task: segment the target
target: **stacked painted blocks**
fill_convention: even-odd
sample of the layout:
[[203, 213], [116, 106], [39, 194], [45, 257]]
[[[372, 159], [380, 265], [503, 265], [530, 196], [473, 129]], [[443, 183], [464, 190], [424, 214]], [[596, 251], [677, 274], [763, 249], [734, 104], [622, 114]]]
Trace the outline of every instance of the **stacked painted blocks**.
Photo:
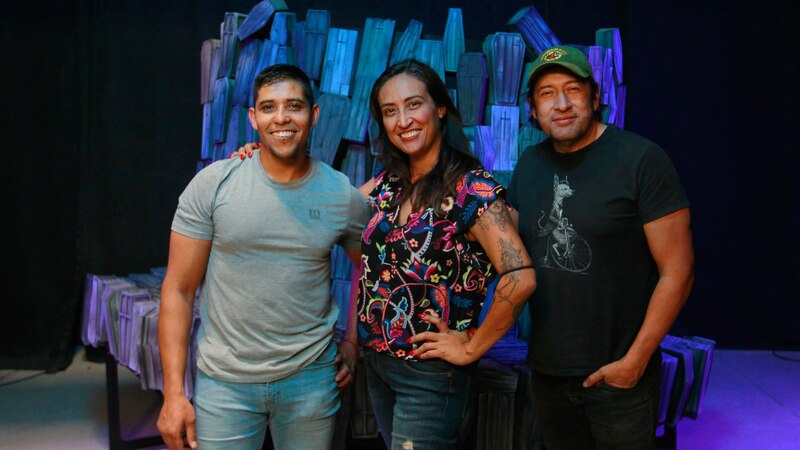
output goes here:
[[[423, 35], [424, 23], [412, 19], [401, 32], [394, 20], [386, 18], [367, 18], [361, 30], [340, 28], [331, 23], [331, 12], [323, 10], [307, 10], [304, 21], [281, 0], [262, 0], [247, 14], [231, 12], [225, 14], [220, 37], [204, 41], [201, 53], [201, 102], [203, 106], [203, 136], [199, 168], [215, 160], [224, 158], [244, 143], [259, 139], [249, 124], [246, 111], [252, 104], [252, 84], [257, 73], [266, 66], [280, 62], [295, 63], [309, 75], [321, 110], [319, 121], [312, 131], [308, 150], [311, 156], [347, 173], [355, 186], [372, 175], [377, 127], [369, 115], [368, 98], [374, 79], [391, 64], [413, 56], [431, 65], [447, 85], [458, 108], [474, 153], [501, 183], [507, 184], [521, 152], [546, 138], [529, 120], [530, 114], [525, 95], [532, 60], [546, 48], [561, 43], [534, 6], [522, 8], [506, 23], [506, 29], [490, 34], [481, 41], [467, 41], [460, 8], [449, 8], [442, 37]], [[623, 125], [625, 90], [622, 80], [622, 47], [618, 28], [598, 29], [594, 45], [574, 45], [587, 53], [600, 88], [605, 119], [619, 126]], [[334, 298], [342, 305], [346, 304], [345, 278], [335, 278]], [[335, 258], [334, 264], [350, 264], [345, 258]]]

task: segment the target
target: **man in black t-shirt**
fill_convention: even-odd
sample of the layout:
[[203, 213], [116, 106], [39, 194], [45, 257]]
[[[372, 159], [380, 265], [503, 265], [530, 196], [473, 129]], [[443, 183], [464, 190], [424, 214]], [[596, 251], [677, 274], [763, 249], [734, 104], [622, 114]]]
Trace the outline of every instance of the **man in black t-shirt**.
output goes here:
[[655, 448], [660, 366], [659, 345], [673, 323], [689, 293], [693, 279], [693, 254], [688, 203], [673, 165], [661, 147], [637, 135], [600, 122], [598, 86], [586, 57], [579, 49], [560, 45], [543, 52], [537, 59], [527, 86], [532, 118], [550, 139], [526, 150], [515, 167], [507, 199], [519, 211], [519, 229], [538, 274], [538, 287], [530, 303], [533, 323], [528, 360], [533, 370], [533, 405], [541, 420], [543, 437], [547, 450], [605, 448]]

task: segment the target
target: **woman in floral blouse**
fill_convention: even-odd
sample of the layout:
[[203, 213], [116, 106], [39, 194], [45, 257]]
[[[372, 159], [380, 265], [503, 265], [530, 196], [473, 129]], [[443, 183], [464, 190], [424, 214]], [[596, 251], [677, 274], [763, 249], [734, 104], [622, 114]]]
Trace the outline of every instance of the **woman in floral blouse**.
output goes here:
[[[362, 272], [358, 285], [357, 322], [358, 339], [364, 351], [368, 390], [379, 428], [389, 449], [446, 449], [455, 446], [466, 405], [470, 367], [512, 326], [535, 287], [535, 274], [504, 200], [505, 191], [472, 155], [457, 112], [440, 77], [428, 66], [413, 59], [390, 66], [376, 81], [370, 96], [370, 111], [379, 126], [378, 148], [382, 170], [359, 190], [368, 197], [373, 215], [362, 236]], [[477, 322], [489, 285], [498, 278], [492, 305], [480, 327]]]

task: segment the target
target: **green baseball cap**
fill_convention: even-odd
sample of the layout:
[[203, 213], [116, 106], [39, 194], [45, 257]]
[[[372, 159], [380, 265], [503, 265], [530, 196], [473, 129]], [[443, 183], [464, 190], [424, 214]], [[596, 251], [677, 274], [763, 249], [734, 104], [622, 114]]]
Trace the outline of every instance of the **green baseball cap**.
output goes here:
[[529, 90], [532, 88], [538, 73], [544, 69], [553, 65], [558, 65], [566, 68], [581, 78], [592, 77], [592, 68], [586, 57], [582, 51], [574, 47], [568, 46], [556, 46], [548, 49], [543, 52], [535, 59], [527, 85]]

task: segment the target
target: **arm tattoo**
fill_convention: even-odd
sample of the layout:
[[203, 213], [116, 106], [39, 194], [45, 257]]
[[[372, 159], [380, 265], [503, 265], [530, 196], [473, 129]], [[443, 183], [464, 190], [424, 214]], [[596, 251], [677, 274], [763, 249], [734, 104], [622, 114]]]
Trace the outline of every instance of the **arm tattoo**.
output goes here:
[[[500, 246], [502, 268], [500, 268], [503, 272], [505, 271], [522, 265], [522, 257], [519, 250], [516, 248], [511, 240], [500, 238], [498, 242]], [[511, 278], [515, 280], [519, 280], [517, 272], [510, 272], [505, 278]]]
[[[519, 282], [519, 275], [516, 271], [501, 277], [495, 292], [495, 296], [492, 307], [501, 303], [508, 303], [512, 308], [513, 319], [504, 329], [508, 328], [514, 323], [521, 313], [524, 307], [524, 302], [520, 302], [515, 304], [510, 300]], [[522, 258], [519, 251], [514, 245], [511, 240], [500, 238], [498, 242], [500, 244], [502, 269], [517, 267], [522, 264]], [[503, 329], [497, 329], [501, 332]]]
[[[489, 205], [488, 209], [481, 218], [477, 222], [483, 231], [488, 230], [492, 224], [496, 225], [501, 232], [507, 232], [506, 227], [511, 221], [510, 215], [504, 201], [497, 199]], [[482, 219], [485, 215], [486, 219]]]

